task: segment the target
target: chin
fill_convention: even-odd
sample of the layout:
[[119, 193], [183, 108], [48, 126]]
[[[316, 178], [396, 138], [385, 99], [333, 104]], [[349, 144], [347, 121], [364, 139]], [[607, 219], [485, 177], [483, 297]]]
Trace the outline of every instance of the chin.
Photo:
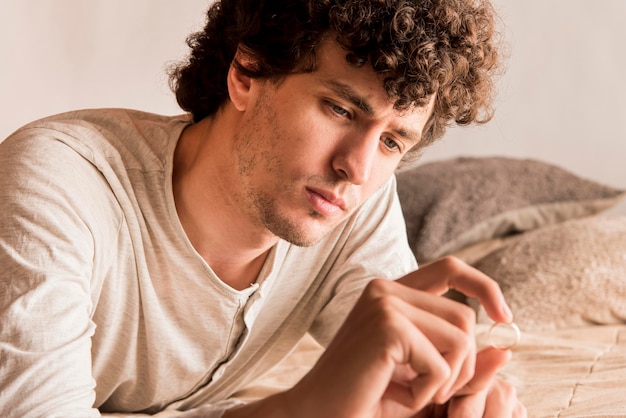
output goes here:
[[257, 207], [264, 210], [259, 210], [261, 223], [274, 235], [283, 240], [300, 247], [310, 247], [315, 245], [321, 241], [346, 218], [330, 219], [315, 211], [303, 211], [301, 210], [289, 212], [285, 210], [282, 211], [270, 204]]
[[328, 233], [328, 231], [321, 233], [304, 233], [300, 232], [294, 233], [293, 232], [286, 234], [277, 234], [280, 238], [294, 245], [301, 247], [310, 247], [315, 245], [319, 243]]
[[329, 226], [317, 219], [312, 220], [304, 224], [300, 223], [296, 224], [288, 221], [284, 221], [270, 229], [276, 236], [294, 245], [301, 247], [310, 247], [316, 245], [321, 241], [335, 228], [336, 224]]

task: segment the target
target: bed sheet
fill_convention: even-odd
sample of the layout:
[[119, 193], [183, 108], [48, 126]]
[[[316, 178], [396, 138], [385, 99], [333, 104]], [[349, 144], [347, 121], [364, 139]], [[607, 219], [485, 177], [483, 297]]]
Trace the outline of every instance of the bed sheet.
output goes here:
[[[519, 397], [526, 406], [529, 418], [602, 417], [626, 417], [626, 325], [613, 325], [609, 326], [591, 325], [587, 327], [562, 330], [534, 332], [522, 329], [522, 338], [519, 345], [513, 349], [512, 361], [500, 372], [500, 377], [516, 386]], [[300, 379], [321, 353], [321, 349], [308, 335], [300, 343], [296, 350], [268, 374], [238, 394], [239, 399], [250, 400], [287, 388]], [[478, 324], [477, 339], [479, 346], [485, 346], [489, 324]]]
[[[532, 332], [532, 330], [523, 330], [520, 344], [514, 348], [511, 362], [500, 373], [500, 377], [512, 383], [517, 389], [520, 400], [526, 405], [529, 418], [616, 417], [626, 417], [626, 324], [620, 325], [598, 325], [553, 331]], [[292, 353], [267, 374], [235, 395], [238, 400], [251, 401], [291, 387], [309, 370], [323, 350], [310, 336], [305, 336]], [[477, 328], [477, 339], [479, 347], [486, 345], [489, 324], [479, 324]], [[175, 415], [175, 411], [165, 411], [156, 415], [163, 418]], [[128, 417], [123, 414], [110, 414], [106, 417]]]
[[[626, 325], [591, 325], [584, 327], [553, 331], [531, 332], [523, 332], [521, 342], [513, 351], [513, 359], [502, 372], [501, 376], [515, 385], [518, 391], [518, 395], [527, 408], [530, 418], [557, 417], [626, 417]], [[479, 343], [485, 339], [485, 326], [481, 326], [478, 336]]]

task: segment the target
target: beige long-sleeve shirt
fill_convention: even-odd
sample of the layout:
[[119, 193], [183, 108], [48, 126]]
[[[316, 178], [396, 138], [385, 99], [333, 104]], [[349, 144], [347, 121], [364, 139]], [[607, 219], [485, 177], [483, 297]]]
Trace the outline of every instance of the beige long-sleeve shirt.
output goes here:
[[162, 116], [120, 109], [102, 109], [67, 113], [38, 121], [21, 129], [0, 144], [0, 415], [4, 417], [87, 417], [117, 411], [154, 413], [167, 407], [184, 410], [204, 406], [197, 416], [219, 416], [235, 391], [276, 364], [308, 330], [323, 344], [329, 341], [368, 279], [375, 277], [396, 278], [417, 267], [406, 242], [404, 224], [395, 190], [395, 178], [391, 179], [353, 215], [316, 246], [302, 249], [281, 240], [272, 250], [256, 284], [239, 292], [222, 283], [188, 241], [176, 213], [171, 186], [173, 151], [188, 118]]

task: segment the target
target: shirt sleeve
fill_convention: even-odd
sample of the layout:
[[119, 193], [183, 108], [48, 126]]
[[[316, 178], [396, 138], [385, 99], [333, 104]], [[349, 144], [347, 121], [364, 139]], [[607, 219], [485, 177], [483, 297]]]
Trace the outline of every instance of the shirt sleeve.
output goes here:
[[[114, 240], [122, 220], [121, 210], [108, 184], [100, 172], [91, 162], [88, 149], [75, 150], [66, 143], [62, 133], [46, 128], [24, 128], [0, 144], [0, 416], [4, 418], [149, 417], [220, 418], [226, 410], [240, 404], [235, 400], [226, 400], [187, 411], [166, 410], [153, 415], [138, 413], [102, 413], [94, 406], [96, 382], [92, 372], [92, 339], [96, 326], [92, 319], [99, 293], [101, 270], [105, 269], [108, 257], [100, 252], [115, 253]], [[111, 243], [96, 246], [94, 242]]]
[[0, 373], [0, 415], [6, 418], [17, 417], [95, 417], [101, 414], [93, 407], [95, 382], [91, 374], [91, 340], [95, 327], [90, 318], [93, 309], [90, 285], [94, 245], [85, 214], [77, 210], [77, 202], [93, 198], [88, 189], [103, 180], [88, 162], [63, 144], [53, 139], [42, 141], [25, 134], [17, 134], [0, 144]]

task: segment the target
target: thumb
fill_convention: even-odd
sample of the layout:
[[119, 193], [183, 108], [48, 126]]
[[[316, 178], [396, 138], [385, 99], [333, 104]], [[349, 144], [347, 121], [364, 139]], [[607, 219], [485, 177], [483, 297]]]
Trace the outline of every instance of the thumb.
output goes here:
[[476, 393], [486, 389], [491, 383], [499, 370], [503, 368], [509, 361], [512, 353], [508, 350], [504, 350], [488, 347], [477, 353], [475, 371], [473, 378], [462, 388], [454, 395], [467, 395]]

